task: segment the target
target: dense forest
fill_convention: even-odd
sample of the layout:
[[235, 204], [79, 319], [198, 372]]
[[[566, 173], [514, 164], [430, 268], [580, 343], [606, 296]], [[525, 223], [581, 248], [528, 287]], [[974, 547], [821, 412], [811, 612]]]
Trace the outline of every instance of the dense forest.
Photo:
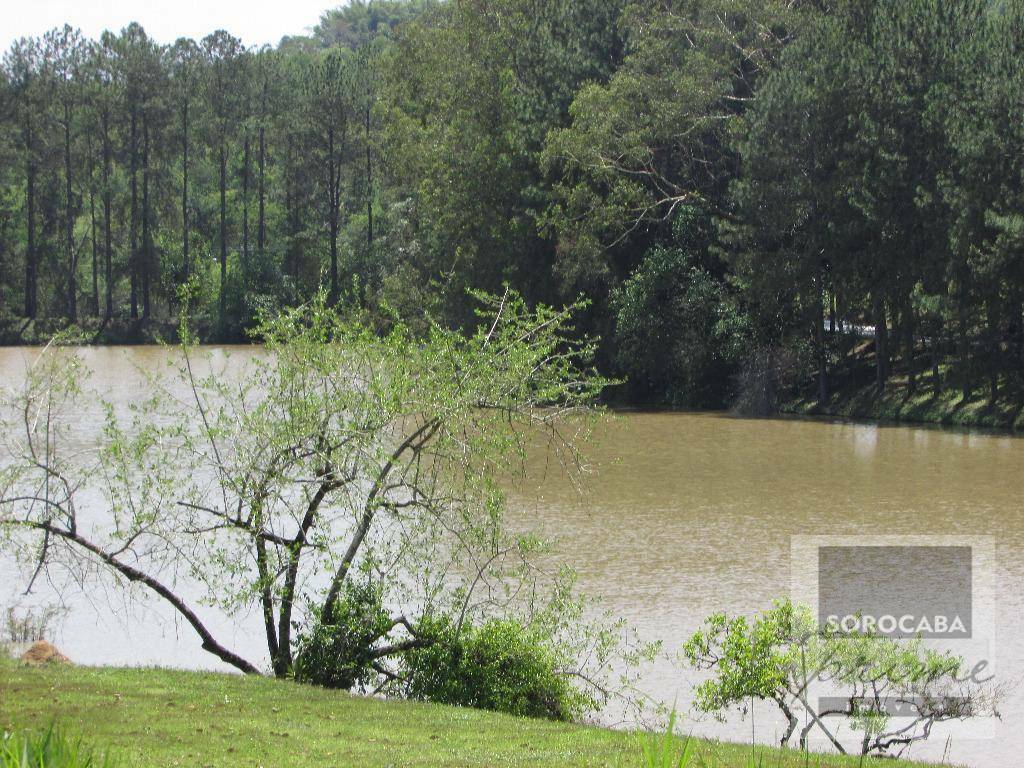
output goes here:
[[3, 58], [0, 80], [0, 324], [6, 342], [37, 340], [67, 325], [99, 340], [141, 340], [170, 335], [183, 301], [206, 341], [242, 341], [262, 310], [301, 304], [322, 288], [334, 299], [359, 303], [383, 328], [397, 315], [415, 327], [429, 317], [458, 328], [474, 321], [467, 290], [517, 290], [531, 302], [590, 301], [580, 332], [599, 336], [601, 369], [627, 380], [621, 396], [636, 401], [713, 408], [744, 397], [755, 410], [790, 380], [824, 401], [838, 387], [855, 385], [1021, 401], [1024, 382], [1024, 0], [358, 0], [325, 14], [310, 34], [256, 50], [224, 31], [161, 46], [137, 24], [90, 41], [69, 27], [15, 43]]

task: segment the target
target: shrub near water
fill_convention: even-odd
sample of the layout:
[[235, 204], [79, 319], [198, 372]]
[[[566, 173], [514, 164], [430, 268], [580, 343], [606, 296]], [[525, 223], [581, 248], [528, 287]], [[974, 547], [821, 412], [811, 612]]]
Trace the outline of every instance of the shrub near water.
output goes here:
[[459, 629], [447, 620], [436, 621], [424, 628], [423, 634], [431, 638], [430, 644], [408, 655], [408, 692], [410, 697], [434, 702], [493, 710], [519, 715], [570, 721], [594, 707], [594, 702], [559, 673], [558, 653], [539, 634], [513, 620], [493, 619], [478, 626]]
[[[448, 618], [424, 618], [410, 628], [408, 652], [403, 656], [395, 683], [408, 698], [445, 704], [498, 711], [518, 715], [569, 721], [593, 709], [597, 703], [572, 684], [560, 671], [559, 654], [549, 639], [511, 619], [490, 619], [477, 626], [459, 626]], [[381, 604], [379, 591], [368, 582], [348, 588], [329, 625], [319, 620], [313, 630], [298, 639], [295, 672], [296, 680], [328, 688], [367, 690], [374, 677], [380, 649], [377, 643], [395, 627]]]
[[396, 626], [383, 606], [380, 586], [367, 579], [346, 584], [329, 623], [314, 611], [315, 619], [311, 630], [299, 636], [296, 643], [295, 676], [298, 681], [329, 688], [348, 690], [364, 687], [376, 673], [373, 666], [380, 650], [374, 646]]

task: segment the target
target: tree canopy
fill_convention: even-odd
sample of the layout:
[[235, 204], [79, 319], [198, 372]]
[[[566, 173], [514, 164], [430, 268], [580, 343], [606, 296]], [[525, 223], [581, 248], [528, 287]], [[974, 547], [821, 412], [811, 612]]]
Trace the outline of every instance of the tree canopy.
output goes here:
[[[1021, 42], [1024, 38], [1024, 3], [983, 0], [876, 2], [649, 0], [365, 0], [327, 11], [310, 33], [257, 51], [224, 31], [160, 46], [137, 23], [90, 42], [68, 28], [16, 42], [4, 57], [0, 82], [0, 317], [5, 340], [31, 341], [71, 323], [100, 341], [173, 336], [180, 288], [192, 284], [194, 322], [202, 339], [244, 340], [262, 309], [297, 306], [325, 287], [333, 299], [355, 298], [386, 332], [394, 312], [414, 326], [473, 327], [466, 289], [500, 291], [508, 283], [530, 302], [592, 300], [582, 326], [601, 340], [597, 358], [605, 373], [628, 381], [618, 396], [649, 402], [717, 406], [731, 402], [747, 368], [782, 356], [794, 361], [796, 384], [827, 400], [836, 388], [871, 378], [880, 391], [931, 389], [1019, 402], [1024, 378], [1024, 261], [1021, 257]], [[729, 317], [728, 351], [692, 348]]]

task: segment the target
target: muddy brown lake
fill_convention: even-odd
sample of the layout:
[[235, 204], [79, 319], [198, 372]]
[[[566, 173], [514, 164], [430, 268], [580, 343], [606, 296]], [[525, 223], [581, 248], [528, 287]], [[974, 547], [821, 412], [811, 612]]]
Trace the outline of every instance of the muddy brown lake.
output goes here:
[[[662, 639], [665, 651], [639, 682], [643, 693], [686, 712], [686, 729], [696, 734], [738, 740], [775, 741], [784, 722], [769, 707], [755, 707], [753, 721], [734, 716], [725, 724], [689, 712], [693, 686], [703, 678], [672, 658], [705, 616], [719, 610], [752, 615], [793, 590], [794, 542], [806, 537], [838, 537], [853, 541], [961, 540], [993, 542], [983, 565], [993, 576], [992, 636], [986, 650], [993, 672], [1009, 691], [1001, 707], [1002, 721], [940, 733], [910, 751], [910, 756], [989, 768], [1019, 765], [1024, 746], [1024, 439], [1002, 434], [922, 427], [790, 419], [742, 419], [725, 414], [622, 412], [603, 420], [588, 454], [593, 470], [582, 494], [554, 473], [545, 476], [539, 458], [532, 467], [533, 480], [511, 497], [514, 524], [543, 531], [553, 539], [560, 555], [578, 571], [583, 590], [602, 599], [604, 608], [627, 619], [645, 639]], [[223, 666], [202, 651], [194, 635], [159, 604], [141, 605], [112, 588], [86, 587], [65, 593], [69, 610], [53, 639], [75, 662], [87, 664], [150, 665], [219, 669]], [[81, 353], [94, 374], [92, 383], [112, 402], [130, 403], [145, 393], [144, 371], [165, 366], [169, 352], [160, 347], [88, 348]], [[257, 657], [261, 646], [258, 618], [254, 614], [219, 626], [236, 648]], [[16, 383], [34, 350], [0, 348], [0, 380]], [[0, 605], [20, 599], [12, 563], [0, 559]], [[256, 350], [234, 346], [230, 356], [241, 362]], [[94, 421], [98, 436], [101, 414], [81, 414], [81, 419]], [[243, 370], [237, 361], [225, 370]]]

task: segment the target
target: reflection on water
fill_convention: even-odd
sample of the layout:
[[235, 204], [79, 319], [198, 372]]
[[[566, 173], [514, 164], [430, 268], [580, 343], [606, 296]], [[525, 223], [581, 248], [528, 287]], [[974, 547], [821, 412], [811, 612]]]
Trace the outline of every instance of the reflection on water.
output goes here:
[[869, 425], [851, 425], [854, 445], [854, 451], [858, 458], [865, 459], [869, 459], [873, 458], [877, 445], [879, 428], [875, 425]]
[[[1024, 440], [1003, 435], [803, 420], [746, 420], [718, 414], [628, 413], [604, 422], [589, 455], [597, 469], [583, 497], [553, 477], [531, 485], [513, 498], [513, 514], [520, 525], [540, 528], [557, 539], [562, 553], [579, 570], [583, 589], [604, 599], [604, 606], [629, 619], [645, 637], [663, 639], [672, 654], [707, 614], [717, 610], [750, 613], [789, 593], [791, 536], [989, 535], [996, 538], [996, 662], [1001, 678], [1024, 677], [1024, 615], [1020, 585], [1024, 576]], [[161, 608], [134, 612], [130, 623], [117, 618], [103, 594], [77, 597], [59, 643], [73, 659], [87, 663], [151, 663], [217, 667], [186, 628], [178, 626]], [[88, 349], [86, 360], [97, 373], [95, 382], [116, 399], [135, 398], [144, 388], [136, 367], [164, 366], [167, 352], [156, 347]], [[949, 759], [978, 766], [1016, 766], [1024, 748], [1022, 690], [1013, 691], [994, 739], [976, 742], [953, 740]], [[645, 690], [661, 700], [687, 706], [695, 676], [662, 659], [644, 679]], [[249, 651], [261, 647], [254, 617], [241, 617], [230, 632], [238, 649]], [[695, 732], [737, 739], [749, 738], [750, 722], [726, 724], [690, 722]], [[782, 725], [768, 708], [756, 711], [755, 728], [762, 740], [771, 741]], [[6, 382], [19, 375], [25, 351], [1, 350], [0, 375]], [[941, 759], [946, 745], [938, 740], [912, 753]], [[10, 571], [0, 566], [0, 603], [11, 597]], [[238, 347], [233, 354], [242, 359], [250, 352]]]

